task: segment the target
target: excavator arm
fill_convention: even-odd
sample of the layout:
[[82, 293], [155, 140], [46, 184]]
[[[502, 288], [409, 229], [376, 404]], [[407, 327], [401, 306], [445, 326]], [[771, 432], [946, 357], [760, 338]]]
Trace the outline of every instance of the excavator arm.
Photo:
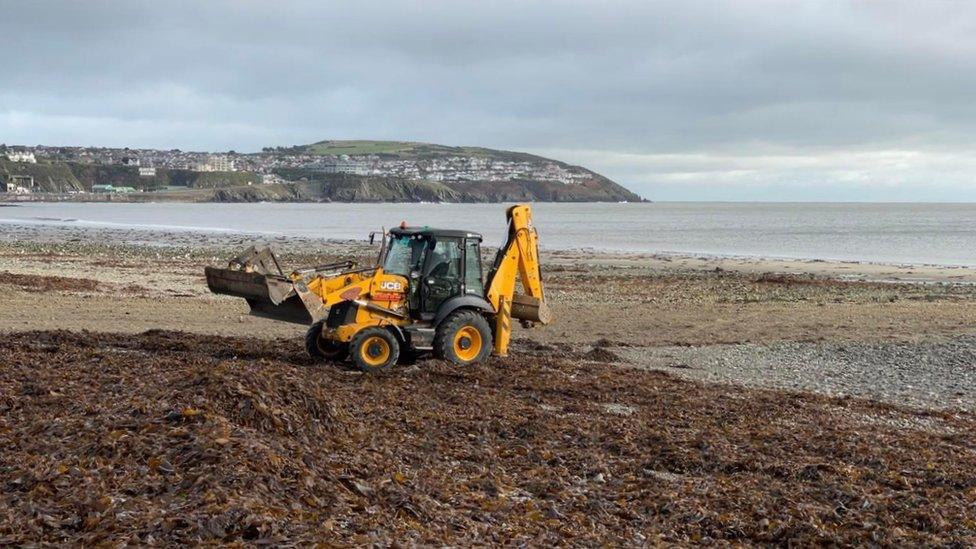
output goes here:
[[[551, 320], [551, 313], [545, 301], [538, 250], [538, 235], [532, 224], [531, 208], [523, 203], [511, 207], [506, 211], [509, 227], [508, 239], [498, 253], [489, 276], [486, 298], [496, 312], [494, 342], [494, 355], [506, 357], [512, 331], [512, 319], [518, 319], [530, 325], [535, 322], [547, 325]], [[517, 281], [521, 281], [524, 294], [516, 294]]]

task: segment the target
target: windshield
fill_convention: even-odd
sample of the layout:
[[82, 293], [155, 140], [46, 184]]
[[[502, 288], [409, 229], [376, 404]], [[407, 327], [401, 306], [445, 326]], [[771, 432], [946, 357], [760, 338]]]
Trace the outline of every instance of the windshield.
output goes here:
[[419, 271], [426, 245], [425, 239], [418, 235], [412, 236], [391, 236], [383, 268], [384, 272], [408, 277], [412, 271]]

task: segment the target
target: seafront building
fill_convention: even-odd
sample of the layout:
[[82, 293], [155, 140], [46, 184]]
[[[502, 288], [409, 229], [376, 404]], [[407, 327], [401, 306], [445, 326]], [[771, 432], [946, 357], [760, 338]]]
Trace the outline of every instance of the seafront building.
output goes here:
[[110, 184], [96, 184], [92, 186], [92, 193], [122, 194], [137, 192], [137, 189], [127, 186], [114, 186]]

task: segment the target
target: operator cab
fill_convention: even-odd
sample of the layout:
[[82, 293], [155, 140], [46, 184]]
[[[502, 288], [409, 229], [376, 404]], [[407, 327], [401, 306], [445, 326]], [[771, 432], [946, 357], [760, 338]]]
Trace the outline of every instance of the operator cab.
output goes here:
[[403, 276], [408, 279], [409, 308], [415, 318], [429, 320], [435, 317], [439, 307], [446, 301], [454, 297], [473, 295], [484, 298], [485, 292], [480, 250], [481, 234], [464, 231], [432, 229], [427, 227], [401, 227], [389, 230], [389, 238], [384, 249], [381, 264], [384, 272]]

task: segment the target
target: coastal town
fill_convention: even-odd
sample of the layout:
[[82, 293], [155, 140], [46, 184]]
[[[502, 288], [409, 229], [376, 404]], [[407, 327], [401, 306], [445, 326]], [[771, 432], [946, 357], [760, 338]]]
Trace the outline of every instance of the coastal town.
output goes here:
[[[156, 177], [161, 170], [228, 173], [243, 172], [255, 175], [251, 183], [274, 184], [289, 182], [289, 177], [313, 177], [317, 174], [344, 174], [363, 176], [391, 177], [410, 180], [463, 183], [467, 181], [496, 182], [527, 180], [572, 185], [592, 180], [595, 175], [588, 170], [539, 157], [520, 155], [527, 158], [497, 158], [482, 154], [431, 155], [420, 158], [404, 158], [389, 154], [316, 154], [294, 149], [266, 149], [261, 152], [244, 154], [233, 151], [218, 153], [147, 149], [60, 146], [14, 146], [0, 145], [0, 160], [6, 160], [4, 173], [0, 171], [0, 192], [15, 193], [29, 193], [41, 190], [31, 173], [30, 165], [57, 163], [86, 167], [112, 166], [130, 169], [126, 172], [145, 180]], [[112, 185], [96, 182], [87, 189], [74, 189], [78, 192], [128, 192], [142, 189], [143, 185]]]

